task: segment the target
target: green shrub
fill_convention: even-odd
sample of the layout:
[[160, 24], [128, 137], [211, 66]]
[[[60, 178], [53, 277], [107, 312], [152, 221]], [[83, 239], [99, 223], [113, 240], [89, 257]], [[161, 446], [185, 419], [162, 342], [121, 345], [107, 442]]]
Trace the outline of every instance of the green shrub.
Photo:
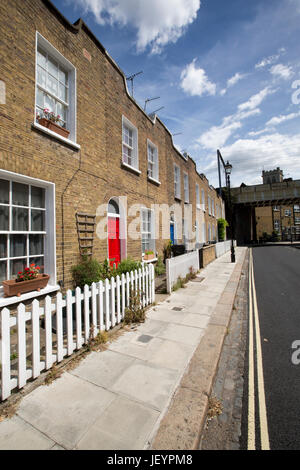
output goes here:
[[226, 232], [226, 228], [229, 224], [228, 223], [225, 219], [221, 218], [219, 219], [218, 220], [218, 237], [219, 241], [224, 241], [225, 239]]
[[139, 291], [136, 293], [133, 288], [130, 291], [129, 307], [125, 308], [124, 323], [127, 324], [137, 323], [141, 323], [145, 322], [146, 316], [145, 312], [145, 308], [142, 306], [141, 297]]
[[132, 271], [137, 270], [142, 267], [141, 263], [134, 260], [130, 258], [125, 259], [119, 263], [118, 268], [112, 267], [107, 259], [102, 263], [100, 263], [94, 259], [90, 259], [87, 257], [83, 257], [82, 261], [77, 265], [72, 267], [72, 273], [75, 287], [79, 286], [82, 290], [85, 284], [90, 285], [94, 282], [98, 282], [101, 280], [110, 279], [117, 276], [117, 275], [121, 276], [122, 273], [126, 273]]
[[166, 269], [162, 259], [162, 256], [159, 256], [157, 262], [155, 266], [155, 273], [158, 277], [159, 276], [165, 273]]
[[85, 284], [90, 285], [94, 282], [98, 282], [102, 277], [102, 266], [97, 260], [93, 259], [83, 258], [82, 262], [72, 267], [72, 273], [75, 286], [78, 287], [83, 288]]
[[128, 272], [140, 269], [142, 266], [142, 264], [129, 257], [128, 258], [123, 260], [120, 262], [116, 271], [119, 276], [124, 273], [125, 274]]

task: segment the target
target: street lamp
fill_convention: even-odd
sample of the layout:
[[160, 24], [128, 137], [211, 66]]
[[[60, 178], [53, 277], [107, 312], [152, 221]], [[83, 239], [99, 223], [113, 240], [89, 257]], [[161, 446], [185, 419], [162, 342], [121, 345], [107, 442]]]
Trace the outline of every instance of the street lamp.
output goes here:
[[231, 200], [230, 183], [230, 177], [232, 169], [232, 165], [227, 161], [227, 162], [224, 166], [226, 178], [226, 184], [228, 191], [228, 199], [230, 211], [231, 225], [231, 262], [235, 263], [235, 258], [234, 237], [234, 222], [233, 209], [233, 205]]

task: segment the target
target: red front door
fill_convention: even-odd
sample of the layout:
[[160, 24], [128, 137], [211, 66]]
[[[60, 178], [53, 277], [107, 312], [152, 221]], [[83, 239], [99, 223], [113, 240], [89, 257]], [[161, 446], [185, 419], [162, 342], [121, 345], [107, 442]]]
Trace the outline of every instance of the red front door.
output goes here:
[[115, 217], [109, 217], [108, 220], [108, 252], [110, 265], [113, 266], [114, 263], [117, 267], [121, 259], [120, 247], [119, 228], [119, 218]]

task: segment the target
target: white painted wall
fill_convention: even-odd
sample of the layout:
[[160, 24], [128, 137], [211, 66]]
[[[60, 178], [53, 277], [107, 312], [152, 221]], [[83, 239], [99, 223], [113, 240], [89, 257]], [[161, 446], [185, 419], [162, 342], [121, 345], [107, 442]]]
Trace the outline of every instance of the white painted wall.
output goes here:
[[191, 266], [195, 272], [199, 270], [199, 251], [195, 249], [195, 251], [182, 255], [172, 258], [166, 260], [166, 268], [167, 288], [167, 292], [170, 293], [179, 276], [184, 278], [189, 272]]

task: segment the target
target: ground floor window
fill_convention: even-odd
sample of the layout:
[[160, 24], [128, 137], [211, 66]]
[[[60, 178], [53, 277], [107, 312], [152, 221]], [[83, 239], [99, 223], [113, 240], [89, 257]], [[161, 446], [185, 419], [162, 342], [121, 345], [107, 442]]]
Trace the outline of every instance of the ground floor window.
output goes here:
[[52, 275], [53, 281], [55, 276], [55, 232], [54, 185], [32, 179], [8, 172], [0, 171], [0, 281], [15, 278], [18, 273], [33, 263], [40, 267], [40, 271]]
[[145, 253], [147, 251], [151, 251], [155, 252], [155, 241], [154, 236], [155, 222], [154, 213], [152, 210], [148, 209], [142, 209], [141, 214], [141, 224], [142, 246], [142, 253]]

